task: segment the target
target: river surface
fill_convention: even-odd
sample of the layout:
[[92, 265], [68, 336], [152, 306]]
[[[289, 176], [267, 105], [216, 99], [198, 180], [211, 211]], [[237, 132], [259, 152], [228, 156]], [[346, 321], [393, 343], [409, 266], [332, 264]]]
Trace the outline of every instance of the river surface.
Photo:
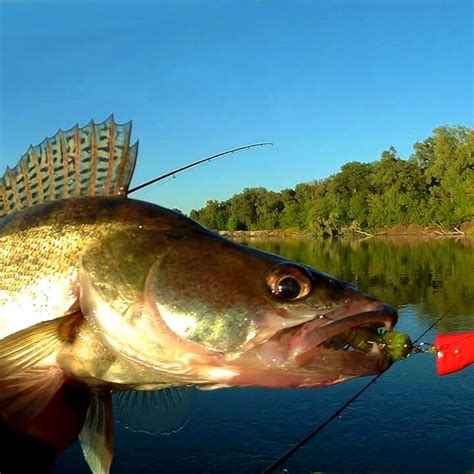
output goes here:
[[[327, 472], [474, 472], [474, 366], [446, 377], [436, 377], [434, 355], [419, 354], [397, 363], [337, 418], [275, 471], [292, 473]], [[197, 472], [220, 473], [251, 473], [263, 470], [353, 396], [370, 378], [363, 378], [327, 388], [287, 390], [263, 389], [228, 389], [208, 392], [196, 391], [186, 425], [177, 432], [169, 435], [151, 435], [127, 430], [117, 422], [115, 429], [115, 455], [112, 473]], [[440, 316], [445, 316], [422, 340], [432, 342], [437, 331], [446, 332], [474, 330], [474, 244], [472, 240], [385, 237], [360, 240], [292, 240], [252, 241], [251, 245], [299, 261], [356, 284], [365, 291], [399, 308], [399, 328], [415, 339]], [[88, 472], [76, 442], [56, 463], [55, 473], [79, 473]]]

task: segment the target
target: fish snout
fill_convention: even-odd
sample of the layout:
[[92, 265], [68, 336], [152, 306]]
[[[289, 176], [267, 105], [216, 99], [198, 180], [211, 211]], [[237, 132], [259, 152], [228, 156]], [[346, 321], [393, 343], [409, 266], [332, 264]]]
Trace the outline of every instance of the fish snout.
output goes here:
[[387, 304], [383, 304], [382, 307], [383, 307], [383, 311], [388, 320], [392, 321], [392, 328], [394, 327], [398, 320], [398, 314], [397, 312], [391, 305]]

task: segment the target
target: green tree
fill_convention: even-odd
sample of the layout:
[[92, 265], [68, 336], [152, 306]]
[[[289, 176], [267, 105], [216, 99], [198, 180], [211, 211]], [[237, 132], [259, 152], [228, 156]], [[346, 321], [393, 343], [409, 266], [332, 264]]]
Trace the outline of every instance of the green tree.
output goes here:
[[203, 209], [192, 211], [190, 216], [212, 229], [249, 230], [284, 228], [307, 229], [318, 235], [335, 235], [350, 229], [377, 230], [399, 224], [415, 224], [426, 226], [437, 224], [449, 230], [474, 217], [474, 130], [464, 127], [439, 127], [433, 131], [433, 135], [414, 145], [414, 152], [408, 160], [401, 159], [393, 146], [382, 152], [380, 159], [372, 163], [349, 162], [342, 166], [339, 172], [325, 179], [299, 184], [293, 189], [285, 189], [278, 193], [262, 188], [248, 188], [223, 202], [209, 201]]
[[302, 224], [301, 221], [301, 206], [297, 199], [296, 195], [296, 191], [291, 189], [283, 189], [280, 194], [283, 205], [283, 209], [281, 212], [279, 220], [280, 222], [280, 227], [286, 229], [291, 228], [296, 229], [300, 229]]

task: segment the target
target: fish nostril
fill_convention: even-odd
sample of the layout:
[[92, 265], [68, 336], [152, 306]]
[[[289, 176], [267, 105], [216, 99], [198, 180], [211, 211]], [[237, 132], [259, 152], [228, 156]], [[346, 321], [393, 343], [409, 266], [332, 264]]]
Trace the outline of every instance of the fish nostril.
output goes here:
[[392, 316], [397, 317], [397, 312], [391, 305], [387, 304], [384, 304], [382, 305], [385, 313]]
[[398, 315], [397, 311], [390, 305], [388, 304], [384, 304], [382, 305], [385, 315], [386, 315], [391, 319], [392, 323], [392, 327], [395, 325], [398, 319]]
[[379, 301], [375, 299], [370, 298], [368, 302], [364, 307], [364, 311], [366, 312], [379, 311], [384, 310], [385, 312], [385, 305], [384, 305]]

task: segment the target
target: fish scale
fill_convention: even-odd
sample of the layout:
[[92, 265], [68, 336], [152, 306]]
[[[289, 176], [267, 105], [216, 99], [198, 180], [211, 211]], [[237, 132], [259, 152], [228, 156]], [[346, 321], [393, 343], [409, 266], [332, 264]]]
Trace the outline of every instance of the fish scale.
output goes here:
[[[53, 212], [48, 221], [34, 228], [28, 227], [29, 215], [17, 215], [5, 226], [0, 226], [0, 309], [0, 314], [9, 314], [10, 318], [0, 320], [2, 327], [0, 338], [5, 337], [11, 333], [40, 322], [63, 316], [77, 299], [77, 259], [82, 249], [91, 244], [101, 235], [110, 224], [99, 224], [89, 225], [79, 222], [75, 225], [66, 223], [56, 226], [57, 220]], [[58, 219], [63, 219], [63, 212], [58, 212]], [[4, 327], [5, 323], [11, 322], [12, 328]]]

